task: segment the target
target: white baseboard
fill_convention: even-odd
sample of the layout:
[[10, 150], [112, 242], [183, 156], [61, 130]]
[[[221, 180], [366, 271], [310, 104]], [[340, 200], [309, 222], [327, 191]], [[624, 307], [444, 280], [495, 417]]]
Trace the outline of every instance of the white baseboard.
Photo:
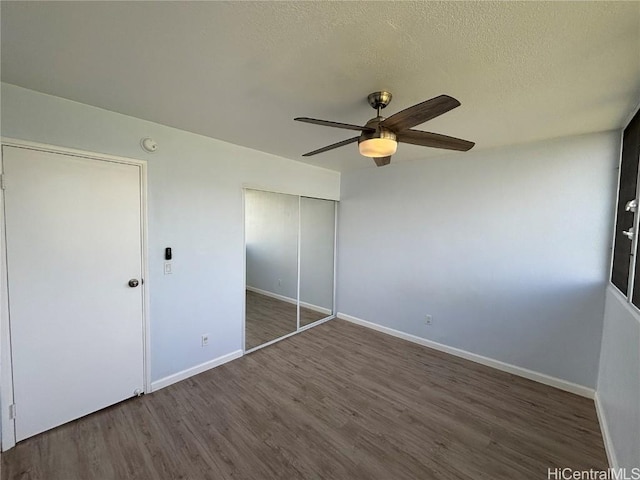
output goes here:
[[151, 385], [151, 391], [153, 392], [188, 378], [243, 356], [243, 350], [237, 350], [230, 353], [187, 369], [152, 382]]
[[595, 390], [587, 387], [544, 374], [510, 364], [497, 360], [443, 344], [387, 327], [376, 324], [344, 313], [338, 312], [337, 317], [344, 320], [396, 337], [440, 351], [503, 371], [569, 392], [587, 398], [594, 399], [595, 394]]
[[595, 403], [596, 411], [599, 423], [610, 468], [615, 469], [620, 468], [615, 454], [615, 450], [612, 441], [603, 407], [596, 392], [594, 399]]
[[[256, 287], [247, 286], [246, 289], [249, 291], [263, 295], [283, 301], [292, 304], [297, 305], [297, 300], [293, 298], [278, 294], [268, 291], [256, 288]], [[327, 308], [301, 301], [299, 306], [321, 313], [328, 315], [332, 315], [332, 310]]]

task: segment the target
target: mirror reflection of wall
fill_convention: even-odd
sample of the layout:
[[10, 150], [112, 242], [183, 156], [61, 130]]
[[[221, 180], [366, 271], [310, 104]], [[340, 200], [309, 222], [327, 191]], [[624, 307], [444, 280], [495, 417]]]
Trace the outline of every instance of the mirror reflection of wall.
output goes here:
[[333, 315], [335, 224], [335, 202], [316, 198], [300, 197], [300, 326], [304, 326], [329, 316]]
[[245, 193], [246, 286], [245, 346], [247, 350], [288, 334], [297, 330], [298, 250], [299, 210], [299, 197], [295, 196], [247, 189]]

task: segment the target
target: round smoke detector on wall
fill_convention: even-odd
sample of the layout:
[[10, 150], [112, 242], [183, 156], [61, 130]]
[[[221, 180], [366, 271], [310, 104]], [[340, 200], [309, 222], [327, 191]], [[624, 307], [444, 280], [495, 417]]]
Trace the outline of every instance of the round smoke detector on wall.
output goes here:
[[153, 153], [157, 150], [158, 146], [157, 144], [152, 138], [146, 137], [141, 140], [141, 146], [145, 151], [149, 153]]

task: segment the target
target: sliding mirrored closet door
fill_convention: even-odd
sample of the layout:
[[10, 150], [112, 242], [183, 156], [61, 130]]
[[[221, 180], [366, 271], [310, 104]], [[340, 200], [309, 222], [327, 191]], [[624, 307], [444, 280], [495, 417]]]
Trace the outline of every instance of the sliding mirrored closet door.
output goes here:
[[300, 197], [300, 326], [305, 326], [322, 319], [333, 314], [334, 284], [335, 213], [335, 202], [316, 198]]
[[245, 321], [245, 351], [250, 350], [287, 336], [303, 328], [332, 316], [334, 307], [335, 210], [336, 202], [332, 201], [249, 189], [245, 189], [246, 294]]
[[247, 350], [284, 336], [297, 330], [298, 265], [299, 201], [299, 197], [295, 196], [247, 189], [245, 193], [245, 227], [246, 275], [245, 346]]

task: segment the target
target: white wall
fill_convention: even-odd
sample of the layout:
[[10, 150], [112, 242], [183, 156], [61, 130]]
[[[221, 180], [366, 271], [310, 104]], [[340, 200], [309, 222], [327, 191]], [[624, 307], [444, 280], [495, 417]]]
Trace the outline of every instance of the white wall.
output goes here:
[[608, 450], [615, 466], [631, 468], [640, 466], [640, 315], [612, 285], [607, 291], [601, 354], [597, 387], [597, 392], [602, 424], [606, 430], [606, 437], [609, 441]]
[[[242, 185], [246, 184], [271, 190], [334, 199], [339, 197], [339, 174], [209, 138], [2, 83], [2, 136], [148, 160], [149, 200], [149, 226], [150, 300], [152, 380], [156, 380], [243, 348], [242, 318], [244, 291]], [[140, 138], [151, 136], [159, 143], [159, 151], [147, 155], [139, 146]], [[173, 248], [173, 275], [163, 275], [163, 251], [168, 246]], [[210, 345], [204, 349], [199, 346], [202, 333], [210, 333]]]
[[[430, 159], [343, 174], [339, 219], [338, 272], [338, 312], [590, 388], [596, 385], [609, 257], [620, 133], [608, 132]], [[425, 326], [425, 314], [433, 315], [433, 325]]]
[[246, 282], [247, 286], [284, 296], [296, 301], [298, 296], [298, 246], [299, 224], [299, 197], [295, 196], [247, 189], [245, 193], [245, 213], [246, 271]]

